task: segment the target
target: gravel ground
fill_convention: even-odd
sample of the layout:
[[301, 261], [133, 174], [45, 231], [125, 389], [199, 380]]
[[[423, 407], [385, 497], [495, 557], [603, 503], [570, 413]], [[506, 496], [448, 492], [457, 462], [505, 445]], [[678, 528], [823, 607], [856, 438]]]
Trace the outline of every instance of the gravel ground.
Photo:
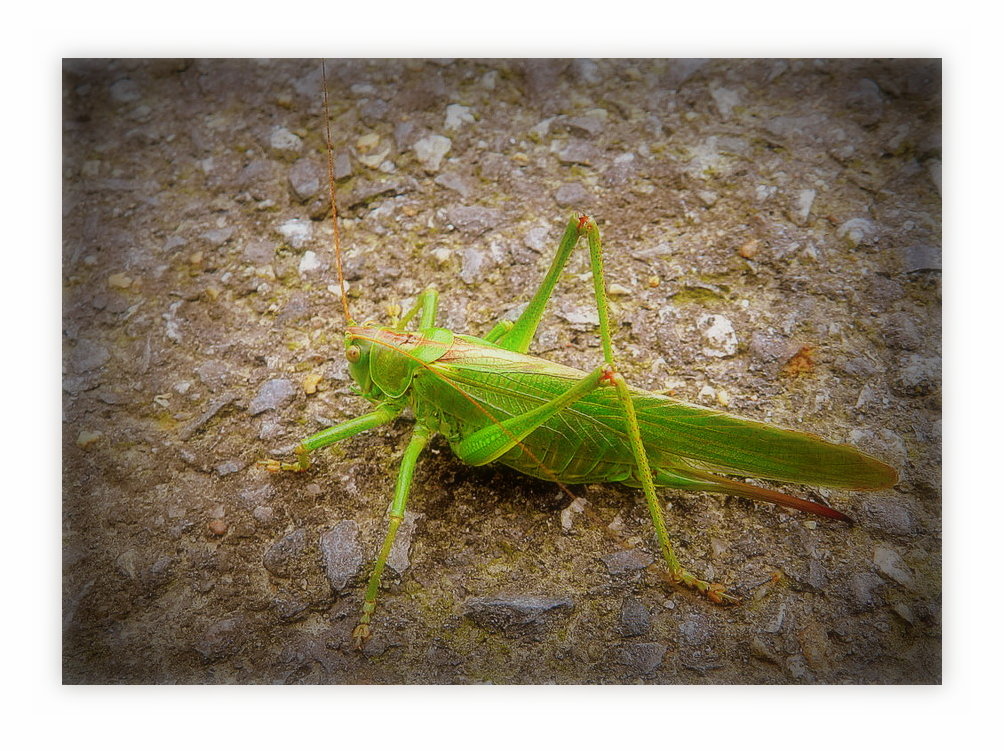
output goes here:
[[[406, 523], [380, 598], [374, 637], [360, 653], [350, 642], [410, 422], [405, 418], [319, 454], [310, 474], [273, 476], [255, 467], [258, 459], [286, 455], [302, 436], [366, 411], [346, 376], [326, 198], [320, 68], [316, 61], [71, 61], [64, 63], [64, 191], [63, 664], [66, 683], [938, 683], [941, 679], [940, 65], [935, 61], [800, 60], [554, 61], [331, 61], [328, 66], [336, 172], [352, 312], [357, 320], [384, 319], [389, 303], [408, 303], [429, 283], [440, 287], [442, 325], [480, 335], [535, 288], [572, 210], [589, 211], [603, 231], [623, 370], [633, 384], [862, 447], [900, 469], [898, 486], [876, 494], [791, 488], [854, 516], [854, 527], [734, 498], [666, 493], [670, 533], [685, 564], [745, 598], [740, 606], [720, 607], [664, 583], [641, 494], [619, 486], [581, 486], [574, 504], [555, 486], [496, 467], [467, 468], [439, 441], [419, 467]], [[560, 286], [533, 351], [587, 370], [600, 362], [586, 258], [579, 257]]]

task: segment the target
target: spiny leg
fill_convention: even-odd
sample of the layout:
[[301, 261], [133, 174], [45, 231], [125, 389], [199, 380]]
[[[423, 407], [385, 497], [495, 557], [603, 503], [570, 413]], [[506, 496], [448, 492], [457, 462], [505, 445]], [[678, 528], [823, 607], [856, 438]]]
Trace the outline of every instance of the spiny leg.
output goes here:
[[417, 461], [433, 433], [431, 429], [421, 423], [417, 423], [408, 445], [401, 459], [394, 497], [389, 514], [389, 524], [387, 533], [372, 572], [369, 578], [359, 623], [352, 634], [357, 646], [360, 650], [371, 634], [370, 623], [375, 609], [382, 574], [390, 554], [398, 529], [404, 518], [406, 504]]
[[489, 332], [486, 339], [503, 348], [525, 354], [533, 340], [547, 304], [556, 285], [561, 273], [577, 243], [581, 233], [578, 219], [573, 217], [567, 225], [554, 258], [544, 278], [523, 312], [513, 324], [505, 321], [500, 322]]
[[310, 453], [315, 450], [335, 443], [391, 421], [401, 412], [402, 407], [393, 403], [386, 403], [380, 405], [373, 411], [325, 429], [302, 440], [295, 450], [297, 462], [285, 462], [275, 459], [260, 460], [256, 465], [271, 472], [288, 471], [302, 472], [310, 468]]
[[396, 330], [403, 331], [405, 326], [417, 313], [421, 313], [420, 318], [419, 329], [423, 329], [431, 327], [435, 325], [435, 320], [438, 307], [438, 291], [433, 288], [429, 288], [421, 292], [416, 302], [412, 307], [394, 326]]
[[626, 424], [629, 439], [638, 470], [637, 474], [640, 481], [663, 557], [668, 567], [671, 581], [697, 590], [716, 603], [731, 603], [738, 602], [738, 598], [726, 593], [723, 585], [699, 579], [684, 568], [677, 558], [670, 542], [661, 505], [656, 493], [651, 470], [641, 436], [633, 403], [626, 381], [620, 373], [613, 373], [611, 379], [617, 391], [619, 399], [625, 410]]
[[674, 552], [667, 533], [663, 511], [656, 493], [651, 470], [639, 427], [633, 401], [625, 379], [616, 370], [613, 348], [609, 311], [605, 288], [602, 247], [598, 228], [593, 220], [583, 215], [577, 222], [577, 231], [587, 237], [603, 353], [610, 370], [604, 380], [614, 386], [625, 414], [625, 424], [631, 449], [636, 463], [638, 479], [641, 483], [660, 548], [672, 581], [695, 589], [706, 595], [714, 602], [736, 602], [736, 598], [725, 593], [722, 585], [701, 580], [682, 567]]

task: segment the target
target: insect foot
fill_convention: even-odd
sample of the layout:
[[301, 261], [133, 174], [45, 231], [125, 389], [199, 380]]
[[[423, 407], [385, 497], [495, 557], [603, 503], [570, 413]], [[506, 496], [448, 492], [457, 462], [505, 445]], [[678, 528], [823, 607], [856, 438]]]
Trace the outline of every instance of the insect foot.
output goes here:
[[309, 452], [301, 446], [296, 447], [297, 462], [293, 463], [289, 462], [284, 462], [274, 459], [259, 460], [256, 464], [257, 467], [264, 469], [270, 472], [280, 472], [284, 471], [301, 472], [305, 471], [310, 468], [310, 461]]
[[352, 636], [357, 650], [362, 650], [366, 641], [371, 637], [371, 630], [368, 624], [360, 624], [352, 631]]
[[728, 605], [737, 604], [742, 600], [738, 596], [732, 595], [727, 592], [724, 585], [699, 579], [682, 568], [677, 571], [670, 571], [667, 578], [673, 584], [686, 586], [703, 594], [713, 603]]

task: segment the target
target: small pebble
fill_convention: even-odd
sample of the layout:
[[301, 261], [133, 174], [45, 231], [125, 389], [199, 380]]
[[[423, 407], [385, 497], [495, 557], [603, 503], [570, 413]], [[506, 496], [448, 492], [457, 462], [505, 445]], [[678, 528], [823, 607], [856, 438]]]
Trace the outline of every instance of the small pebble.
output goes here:
[[309, 220], [297, 219], [291, 219], [282, 223], [278, 228], [279, 233], [283, 236], [292, 247], [298, 249], [304, 246], [310, 239], [312, 235], [313, 229]]
[[302, 275], [315, 272], [322, 268], [322, 264], [318, 255], [313, 251], [307, 250], [303, 255], [298, 266], [298, 273]]
[[124, 273], [119, 272], [109, 276], [107, 282], [110, 287], [118, 289], [128, 289], [133, 283], [133, 279]]
[[451, 139], [437, 134], [433, 134], [420, 139], [412, 146], [418, 160], [427, 171], [434, 172], [439, 170], [442, 160], [452, 147]]
[[292, 399], [295, 395], [295, 389], [291, 381], [284, 379], [272, 379], [263, 384], [256, 395], [249, 404], [248, 409], [249, 414], [253, 416], [269, 410], [277, 409]]
[[358, 525], [353, 520], [344, 520], [320, 535], [319, 544], [326, 575], [333, 589], [337, 592], [343, 590], [358, 573], [363, 564], [363, 553]]
[[736, 354], [738, 350], [738, 339], [732, 323], [729, 319], [721, 315], [704, 315], [698, 321], [698, 326], [706, 343], [701, 352], [708, 357], [728, 357]]
[[909, 568], [898, 553], [890, 548], [878, 547], [874, 550], [873, 561], [876, 567], [880, 572], [908, 589], [914, 589], [914, 578]]
[[302, 141], [298, 136], [282, 126], [272, 130], [269, 137], [269, 145], [273, 150], [281, 152], [299, 152], [302, 148]]
[[558, 188], [554, 195], [555, 199], [559, 206], [567, 208], [584, 206], [592, 202], [592, 195], [578, 182], [567, 183]]
[[76, 441], [77, 445], [81, 448], [86, 448], [88, 447], [100, 439], [104, 434], [100, 431], [81, 430], [78, 434]]
[[132, 80], [128, 78], [124, 78], [116, 81], [110, 86], [110, 93], [113, 100], [122, 103], [127, 103], [135, 101], [139, 99], [141, 95], [138, 85]]
[[574, 517], [581, 513], [584, 509], [586, 502], [585, 498], [575, 498], [568, 506], [561, 511], [560, 516], [560, 520], [562, 528], [565, 532], [570, 532], [572, 528]]
[[651, 618], [650, 613], [646, 606], [639, 600], [627, 597], [622, 604], [620, 627], [621, 634], [626, 637], [643, 636], [651, 630]]
[[733, 108], [740, 104], [740, 97], [739, 93], [733, 90], [722, 87], [711, 86], [710, 91], [711, 95], [722, 119], [726, 120], [730, 119]]
[[627, 287], [618, 283], [613, 283], [608, 286], [607, 292], [609, 296], [625, 296], [631, 294], [631, 290]]
[[810, 212], [816, 196], [816, 191], [812, 189], [804, 189], [796, 193], [793, 207], [790, 213], [790, 217], [796, 225], [803, 226], [807, 223]]
[[215, 536], [222, 536], [226, 534], [229, 526], [223, 519], [214, 519], [208, 523], [209, 532]]
[[738, 253], [742, 258], [751, 259], [755, 257], [759, 248], [759, 240], [754, 238], [746, 242], [738, 248]]
[[650, 555], [634, 549], [629, 549], [616, 552], [612, 554], [604, 556], [601, 559], [607, 567], [609, 573], [616, 575], [643, 569], [652, 563], [654, 559]]
[[649, 674], [656, 670], [662, 663], [667, 649], [665, 645], [658, 643], [642, 643], [636, 644], [632, 643], [615, 648], [612, 654], [613, 661], [625, 666], [629, 671], [640, 674]]
[[238, 472], [242, 469], [242, 465], [238, 462], [234, 460], [228, 460], [217, 465], [215, 469], [219, 476], [224, 476]]
[[843, 223], [837, 230], [837, 235], [843, 239], [849, 247], [854, 248], [863, 243], [870, 243], [875, 241], [877, 233], [877, 229], [875, 225], [871, 220], [859, 217], [851, 219]]
[[289, 172], [289, 183], [296, 197], [302, 202], [306, 201], [318, 194], [321, 190], [324, 176], [322, 169], [315, 161], [309, 158], [301, 158], [294, 163]]
[[459, 129], [464, 123], [472, 123], [475, 121], [474, 117], [471, 113], [470, 108], [459, 104], [449, 104], [446, 110], [445, 127], [449, 130], [454, 130]]
[[303, 389], [306, 394], [312, 394], [316, 393], [318, 385], [322, 379], [321, 375], [314, 373], [312, 373], [303, 378], [302, 385]]

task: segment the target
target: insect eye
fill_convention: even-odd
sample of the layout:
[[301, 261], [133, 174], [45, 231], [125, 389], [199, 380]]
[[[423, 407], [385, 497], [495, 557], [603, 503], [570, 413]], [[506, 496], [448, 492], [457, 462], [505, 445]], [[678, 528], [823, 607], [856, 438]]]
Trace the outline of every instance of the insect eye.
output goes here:
[[359, 347], [354, 345], [352, 345], [346, 348], [346, 357], [349, 362], [354, 363], [358, 362], [361, 355], [361, 351]]

